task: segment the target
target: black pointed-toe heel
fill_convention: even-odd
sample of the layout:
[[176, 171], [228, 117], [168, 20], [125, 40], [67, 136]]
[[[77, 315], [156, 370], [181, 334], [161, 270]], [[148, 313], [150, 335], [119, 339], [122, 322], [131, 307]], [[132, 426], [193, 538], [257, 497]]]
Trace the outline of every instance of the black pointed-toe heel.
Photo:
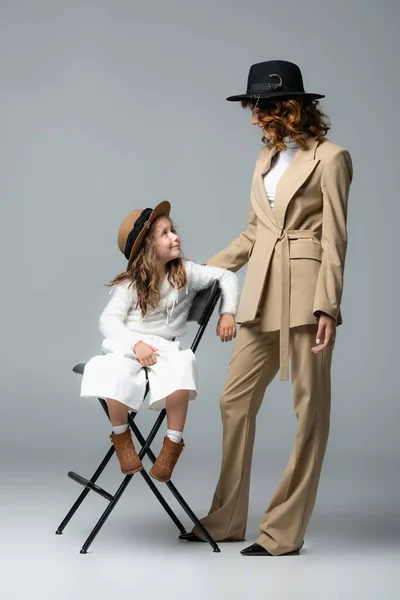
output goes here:
[[[245, 556], [274, 556], [270, 552], [260, 545], [255, 543], [250, 546], [242, 550], [241, 554]], [[290, 552], [279, 555], [280, 556], [284, 556], [297, 555], [301, 554], [299, 550], [295, 550]]]

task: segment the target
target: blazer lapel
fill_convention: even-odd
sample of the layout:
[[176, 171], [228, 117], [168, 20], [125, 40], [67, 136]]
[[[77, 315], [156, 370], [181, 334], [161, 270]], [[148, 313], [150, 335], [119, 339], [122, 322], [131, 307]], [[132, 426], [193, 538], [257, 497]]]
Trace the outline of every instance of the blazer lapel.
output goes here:
[[318, 142], [314, 139], [309, 140], [307, 149], [298, 151], [292, 161], [279, 181], [277, 185], [275, 201], [274, 215], [279, 227], [284, 229], [285, 218], [288, 205], [298, 190], [311, 174], [319, 162], [315, 157]]
[[276, 155], [278, 151], [276, 147], [272, 146], [274, 147], [266, 147], [264, 151], [263, 149], [264, 157], [262, 154], [259, 159], [260, 165], [260, 174], [263, 176], [267, 173], [270, 168], [272, 160], [272, 158]]

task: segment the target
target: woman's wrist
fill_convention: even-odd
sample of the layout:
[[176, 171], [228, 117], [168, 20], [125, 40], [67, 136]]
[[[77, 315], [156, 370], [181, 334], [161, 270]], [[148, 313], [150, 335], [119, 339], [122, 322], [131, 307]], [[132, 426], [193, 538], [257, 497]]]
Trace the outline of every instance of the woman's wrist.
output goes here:
[[322, 316], [327, 317], [328, 317], [333, 320], [336, 321], [336, 319], [327, 313], [323, 311], [316, 311], [314, 314], [317, 319], [320, 319]]

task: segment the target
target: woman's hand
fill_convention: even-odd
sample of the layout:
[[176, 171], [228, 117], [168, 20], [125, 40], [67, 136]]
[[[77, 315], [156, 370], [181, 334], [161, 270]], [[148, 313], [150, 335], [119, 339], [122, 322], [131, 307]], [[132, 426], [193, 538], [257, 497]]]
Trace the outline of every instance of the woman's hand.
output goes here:
[[222, 342], [231, 341], [236, 337], [236, 328], [234, 315], [229, 313], [225, 313], [220, 316], [217, 326], [216, 330], [216, 334], [220, 337]]
[[316, 339], [316, 343], [317, 345], [312, 348], [312, 352], [316, 354], [328, 348], [332, 347], [335, 341], [336, 333], [336, 320], [330, 316], [324, 313], [321, 313], [318, 324], [318, 329]]
[[149, 345], [142, 341], [141, 341], [134, 345], [134, 352], [139, 361], [140, 365], [143, 367], [148, 367], [152, 366], [157, 363], [157, 358], [156, 354], [158, 351], [158, 349], [153, 347], [154, 346]]

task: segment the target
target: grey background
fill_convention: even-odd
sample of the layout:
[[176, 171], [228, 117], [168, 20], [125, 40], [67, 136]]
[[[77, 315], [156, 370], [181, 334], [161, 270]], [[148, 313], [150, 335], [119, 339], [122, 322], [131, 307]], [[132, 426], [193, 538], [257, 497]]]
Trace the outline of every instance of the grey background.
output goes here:
[[[399, 135], [398, 108], [399, 5], [394, 1], [357, 0], [264, 2], [122, 1], [0, 1], [1, 146], [0, 151], [2, 291], [1, 296], [1, 383], [2, 415], [0, 431], [4, 523], [13, 545], [15, 531], [27, 526], [18, 543], [45, 565], [52, 559], [58, 567], [78, 549], [102, 504], [96, 499], [76, 530], [75, 545], [61, 556], [60, 538], [48, 538], [78, 492], [64, 474], [72, 468], [88, 476], [108, 445], [109, 426], [96, 403], [79, 399], [79, 379], [70, 369], [99, 351], [98, 316], [109, 298], [103, 284], [125, 267], [115, 242], [119, 223], [130, 210], [170, 199], [186, 255], [202, 263], [246, 227], [251, 177], [260, 142], [259, 131], [250, 126], [250, 114], [224, 98], [245, 89], [250, 64], [276, 58], [295, 61], [302, 67], [306, 89], [327, 94], [321, 105], [333, 121], [329, 137], [352, 152], [355, 176], [349, 203], [349, 243], [343, 304], [344, 325], [339, 328], [333, 367], [332, 428], [317, 507], [309, 532], [310, 540], [321, 554], [337, 543], [338, 555], [355, 544], [354, 564], [360, 551], [399, 552], [400, 531], [398, 509], [400, 496], [398, 427], [400, 415], [398, 389], [398, 223], [400, 215], [396, 160]], [[186, 447], [176, 479], [201, 517], [208, 508], [219, 470], [221, 432], [218, 402], [232, 347], [215, 339], [215, 317], [198, 350], [201, 394], [190, 410], [185, 434]], [[250, 544], [257, 536], [257, 524], [290, 454], [296, 426], [291, 397], [291, 385], [274, 381], [258, 418], [248, 538]], [[143, 535], [150, 545], [163, 531], [165, 547], [177, 536], [140, 482], [131, 497], [142, 516]], [[123, 547], [128, 554], [133, 549], [123, 535], [131, 504], [126, 502], [126, 514], [113, 515], [114, 523], [96, 541], [105, 558], [108, 537], [120, 531], [112, 548]], [[372, 593], [368, 567], [358, 578], [352, 573], [345, 588], [349, 593]], [[238, 569], [237, 597], [246, 597], [245, 585], [263, 585], [262, 572], [252, 582]], [[367, 554], [378, 572], [394, 591], [395, 572], [379, 571], [375, 556]], [[146, 432], [155, 415], [144, 407], [138, 419]], [[207, 563], [215, 594], [223, 593], [223, 583]], [[298, 592], [313, 593], [302, 570]], [[236, 550], [227, 568], [244, 568]], [[13, 556], [8, 556], [11, 574], [16, 566]], [[324, 581], [324, 565], [314, 582]], [[276, 583], [284, 585], [277, 565]], [[78, 555], [76, 568], [85, 569]], [[195, 332], [190, 326], [187, 345]]]

